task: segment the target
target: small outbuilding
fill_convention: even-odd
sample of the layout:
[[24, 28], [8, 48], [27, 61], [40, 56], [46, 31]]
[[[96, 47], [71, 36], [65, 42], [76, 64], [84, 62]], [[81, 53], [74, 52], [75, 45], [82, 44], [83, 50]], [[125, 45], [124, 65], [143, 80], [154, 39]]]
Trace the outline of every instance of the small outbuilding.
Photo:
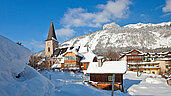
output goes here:
[[105, 89], [110, 90], [112, 88], [113, 74], [115, 74], [115, 78], [114, 82], [115, 90], [119, 90], [124, 91], [123, 86], [123, 73], [124, 75], [127, 71], [127, 63], [124, 61], [110, 61], [102, 62], [102, 58], [98, 58], [98, 62], [91, 62], [87, 70], [87, 74], [91, 75], [90, 76], [90, 84], [100, 89]]

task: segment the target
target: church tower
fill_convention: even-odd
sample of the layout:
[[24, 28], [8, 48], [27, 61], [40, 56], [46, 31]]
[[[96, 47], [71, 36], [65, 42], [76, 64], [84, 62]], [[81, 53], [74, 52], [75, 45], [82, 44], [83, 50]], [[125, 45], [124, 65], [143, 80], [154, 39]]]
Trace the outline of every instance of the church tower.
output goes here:
[[51, 22], [48, 35], [47, 40], [45, 40], [45, 55], [48, 57], [52, 56], [55, 50], [55, 48], [58, 48], [58, 43], [55, 32], [53, 24], [53, 23], [52, 19]]

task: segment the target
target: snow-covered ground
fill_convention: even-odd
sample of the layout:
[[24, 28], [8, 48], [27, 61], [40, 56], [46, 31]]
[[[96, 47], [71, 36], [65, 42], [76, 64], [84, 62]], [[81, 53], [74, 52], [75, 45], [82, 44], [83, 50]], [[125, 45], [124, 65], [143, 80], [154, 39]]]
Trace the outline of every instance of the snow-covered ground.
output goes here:
[[163, 78], [159, 75], [147, 74], [140, 74], [140, 77], [138, 77], [136, 76], [136, 72], [132, 72], [128, 71], [124, 76], [124, 81], [125, 85], [124, 86], [126, 90], [127, 88], [127, 92], [131, 95], [146, 95], [150, 96], [148, 95], [157, 96], [171, 96], [171, 86], [168, 86], [166, 81], [167, 80]]
[[[88, 76], [84, 76], [82, 73], [66, 72], [54, 71], [56, 72], [50, 71], [44, 71], [40, 73], [42, 74], [46, 77], [50, 79], [52, 79], [50, 80], [54, 83], [56, 90], [56, 95], [59, 96], [111, 96], [111, 91], [104, 90], [98, 89], [94, 87], [93, 87], [85, 82], [82, 81], [87, 80], [88, 80]], [[115, 96], [128, 96], [128, 94], [127, 93], [123, 93], [119, 91], [115, 91]]]
[[[56, 91], [56, 95], [61, 96], [111, 96], [111, 91], [104, 90], [98, 89], [82, 81], [90, 79], [87, 77], [89, 76], [85, 76], [81, 73], [67, 72], [54, 71], [56, 72], [50, 71], [44, 71], [40, 73], [42, 74], [48, 78], [54, 83]], [[165, 79], [161, 78], [162, 77], [158, 75], [148, 74], [140, 74], [140, 77], [137, 77], [135, 72], [132, 72], [128, 71], [124, 76], [124, 86], [125, 92], [123, 93], [119, 91], [115, 91], [115, 96], [123, 96], [136, 95], [140, 95], [140, 96], [145, 95], [152, 96], [171, 96], [171, 86], [168, 86]]]
[[25, 64], [28, 63], [29, 57], [31, 55], [31, 51], [24, 47], [16, 44], [12, 41], [0, 35], [0, 76], [0, 96], [54, 96], [55, 90], [54, 90], [55, 88], [52, 82], [46, 78], [36, 71], [36, 70]]

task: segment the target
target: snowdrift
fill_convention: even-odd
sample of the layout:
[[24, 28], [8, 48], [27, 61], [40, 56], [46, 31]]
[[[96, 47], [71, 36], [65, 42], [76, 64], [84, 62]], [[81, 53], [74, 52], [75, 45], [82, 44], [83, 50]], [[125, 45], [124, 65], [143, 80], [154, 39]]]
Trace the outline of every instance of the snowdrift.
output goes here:
[[1, 96], [53, 96], [54, 94], [54, 85], [47, 79], [32, 68], [30, 67], [26, 64], [28, 61], [29, 57], [31, 54], [30, 50], [22, 46], [16, 44], [12, 41], [0, 35], [0, 58], [0, 92]]

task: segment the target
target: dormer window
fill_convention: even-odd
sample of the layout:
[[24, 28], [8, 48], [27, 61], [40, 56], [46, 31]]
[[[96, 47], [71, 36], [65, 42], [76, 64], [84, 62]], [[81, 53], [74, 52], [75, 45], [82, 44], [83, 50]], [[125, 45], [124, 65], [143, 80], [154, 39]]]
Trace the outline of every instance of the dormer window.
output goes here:
[[136, 55], [138, 53], [136, 52], [132, 52], [133, 55]]

